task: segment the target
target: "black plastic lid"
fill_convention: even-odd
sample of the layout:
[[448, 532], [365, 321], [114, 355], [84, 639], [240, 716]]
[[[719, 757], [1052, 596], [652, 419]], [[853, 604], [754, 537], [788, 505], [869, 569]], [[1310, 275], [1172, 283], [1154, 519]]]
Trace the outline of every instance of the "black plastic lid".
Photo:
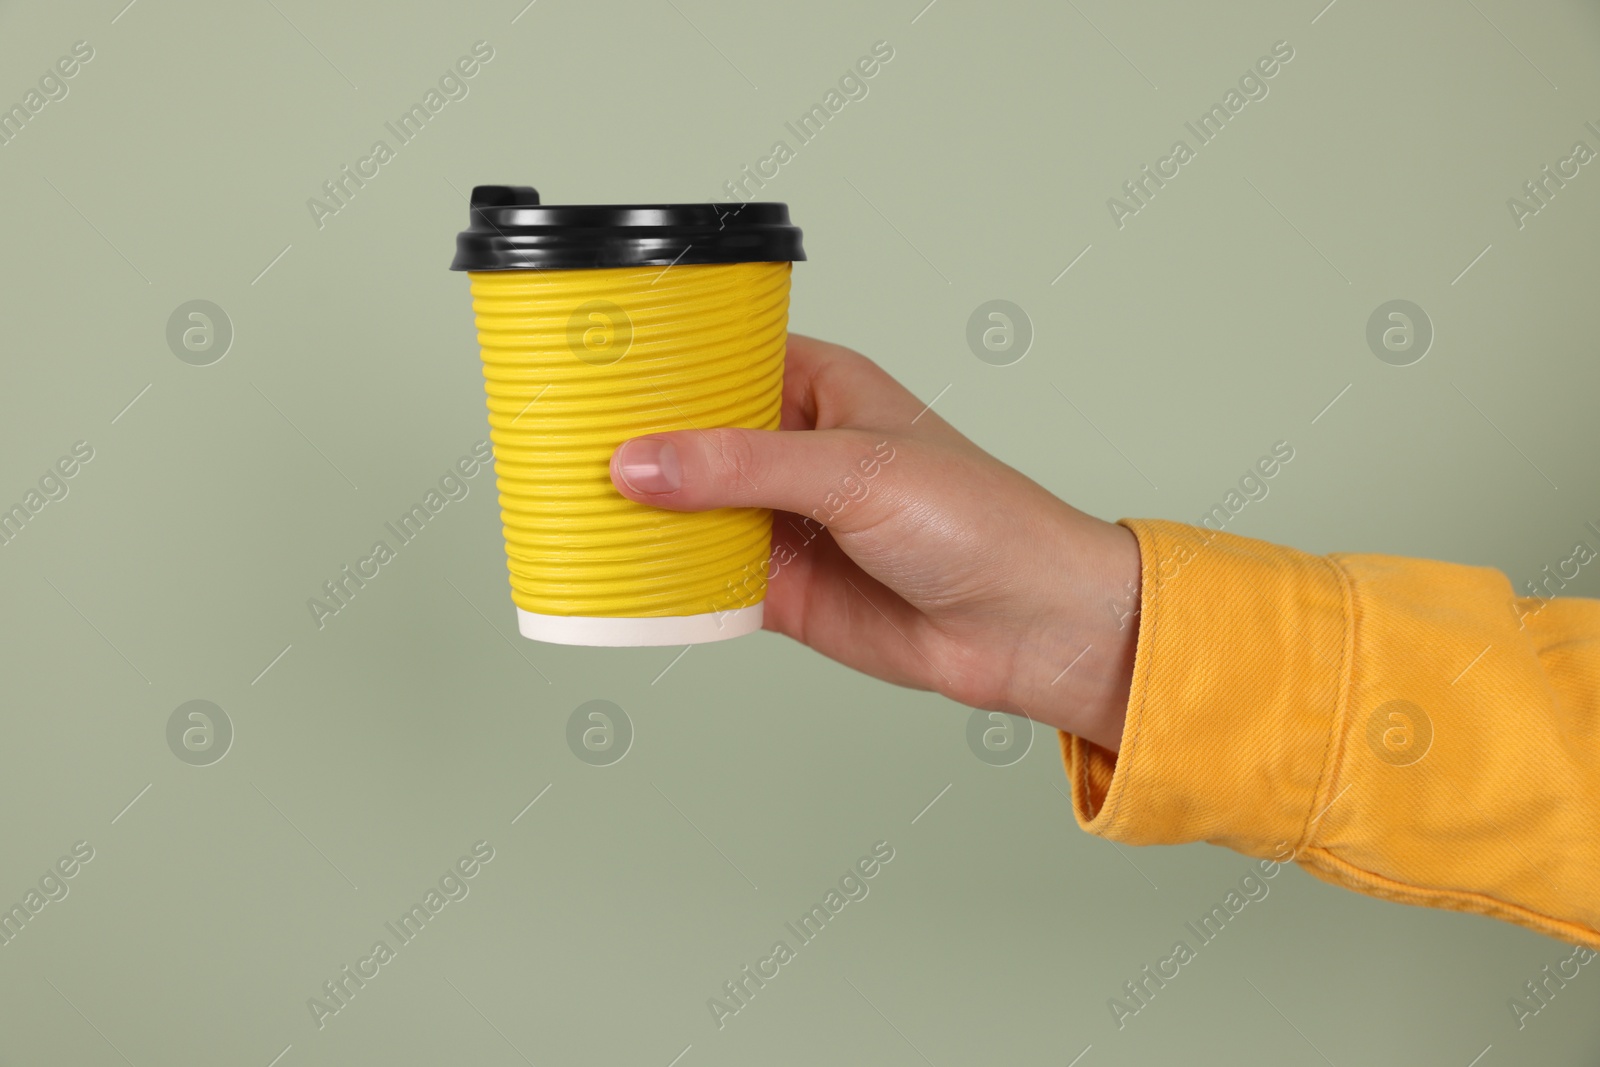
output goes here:
[[470, 227], [458, 235], [456, 255], [450, 269], [473, 271], [592, 268], [805, 260], [800, 230], [790, 223], [787, 204], [770, 202], [633, 205], [540, 205], [538, 192], [530, 186], [476, 186], [471, 194]]

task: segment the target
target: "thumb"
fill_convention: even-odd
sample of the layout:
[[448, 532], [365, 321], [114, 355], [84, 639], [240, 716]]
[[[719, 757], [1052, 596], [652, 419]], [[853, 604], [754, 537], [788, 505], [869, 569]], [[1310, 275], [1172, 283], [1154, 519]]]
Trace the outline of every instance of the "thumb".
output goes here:
[[613, 453], [610, 466], [611, 480], [618, 491], [631, 500], [671, 510], [695, 511], [726, 507], [761, 507], [803, 514], [828, 514], [826, 523], [842, 533], [865, 527], [880, 517], [887, 502], [879, 493], [868, 507], [867, 480], [875, 478], [884, 464], [895, 458], [895, 446], [886, 435], [857, 429], [779, 431], [723, 428], [653, 434], [628, 440]]

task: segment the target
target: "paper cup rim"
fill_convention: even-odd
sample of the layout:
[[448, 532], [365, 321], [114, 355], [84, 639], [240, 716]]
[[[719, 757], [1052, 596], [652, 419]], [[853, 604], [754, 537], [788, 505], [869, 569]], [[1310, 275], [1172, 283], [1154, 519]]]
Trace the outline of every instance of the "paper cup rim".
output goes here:
[[761, 629], [764, 617], [764, 602], [728, 611], [681, 616], [629, 617], [565, 616], [541, 614], [517, 608], [518, 629], [523, 637], [548, 643], [608, 647], [628, 647], [709, 643], [745, 635]]

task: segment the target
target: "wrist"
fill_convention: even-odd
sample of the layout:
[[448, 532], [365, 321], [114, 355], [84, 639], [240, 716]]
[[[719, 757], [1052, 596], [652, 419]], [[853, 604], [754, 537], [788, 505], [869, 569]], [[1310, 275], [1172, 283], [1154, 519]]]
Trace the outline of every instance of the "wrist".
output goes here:
[[1065, 551], [1057, 558], [1070, 561], [1053, 582], [1043, 583], [1041, 613], [1013, 664], [1007, 703], [1038, 721], [1076, 735], [1115, 753], [1119, 748], [1128, 703], [1141, 618], [1141, 558], [1137, 538], [1128, 528], [1074, 512], [1068, 523]]

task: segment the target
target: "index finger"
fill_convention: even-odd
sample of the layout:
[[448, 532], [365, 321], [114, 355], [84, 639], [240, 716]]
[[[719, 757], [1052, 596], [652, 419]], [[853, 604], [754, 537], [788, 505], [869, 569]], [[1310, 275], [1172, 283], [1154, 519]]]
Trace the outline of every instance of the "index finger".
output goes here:
[[784, 391], [780, 429], [905, 428], [923, 407], [923, 403], [873, 361], [849, 348], [790, 332], [786, 349]]

